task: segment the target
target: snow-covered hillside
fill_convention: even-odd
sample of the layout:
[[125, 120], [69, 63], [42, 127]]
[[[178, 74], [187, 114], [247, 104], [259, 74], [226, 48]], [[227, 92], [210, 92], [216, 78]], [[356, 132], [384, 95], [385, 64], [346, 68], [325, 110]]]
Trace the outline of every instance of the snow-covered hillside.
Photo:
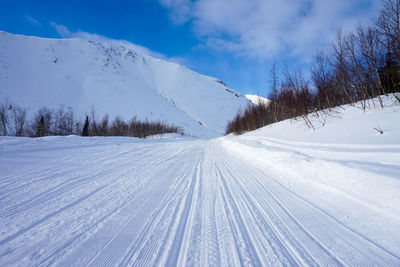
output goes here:
[[249, 94], [246, 94], [245, 97], [250, 100], [253, 104], [258, 105], [260, 103], [268, 105], [270, 101], [270, 100], [261, 96]]
[[244, 108], [249, 102], [245, 97], [228, 88], [220, 81], [194, 72], [177, 64], [143, 55], [125, 47], [108, 44], [101, 44], [79, 39], [48, 39], [15, 35], [0, 31], [0, 100], [7, 98], [16, 103], [27, 108], [32, 113], [43, 106], [57, 108], [60, 104], [73, 107], [74, 111], [81, 116], [89, 112], [93, 104], [100, 119], [106, 112], [111, 116], [122, 115], [126, 121], [135, 116], [140, 119], [160, 120], [182, 127], [186, 133], [198, 136], [214, 136], [223, 134], [227, 123], [237, 112], [240, 108]]
[[[35, 138], [0, 137], [0, 266], [7, 266], [292, 266], [400, 266], [400, 105], [389, 97], [384, 99], [386, 109], [377, 108], [366, 112], [357, 107], [338, 108], [322, 121], [326, 125], [318, 128], [317, 121], [321, 118], [312, 118], [317, 131], [309, 130], [302, 120], [283, 121], [240, 136], [231, 135], [209, 140], [170, 137], [165, 139], [143, 140], [134, 138], [102, 137], [85, 138], [76, 136]], [[373, 127], [383, 130], [382, 135]]]

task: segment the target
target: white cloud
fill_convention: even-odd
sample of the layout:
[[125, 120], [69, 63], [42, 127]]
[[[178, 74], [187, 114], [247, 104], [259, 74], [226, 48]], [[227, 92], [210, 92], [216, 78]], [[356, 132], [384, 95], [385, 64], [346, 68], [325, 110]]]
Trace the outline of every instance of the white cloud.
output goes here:
[[57, 24], [53, 22], [51, 22], [51, 24], [55, 29], [60, 36], [64, 38], [68, 38], [73, 37], [73, 33], [65, 26], [60, 24]]
[[29, 15], [25, 15], [24, 18], [24, 20], [32, 25], [36, 26], [40, 26], [41, 24], [38, 20]]
[[186, 22], [188, 21], [190, 17], [190, 13], [192, 9], [192, 2], [189, 0], [160, 0], [160, 1], [165, 7], [169, 8], [174, 11], [170, 13], [170, 18], [173, 22], [177, 24], [181, 24]]
[[178, 57], [167, 57], [166, 55], [162, 54], [140, 45], [134, 44], [126, 40], [122, 40], [112, 39], [105, 36], [94, 33], [91, 33], [79, 30], [77, 31], [72, 31], [64, 25], [58, 24], [51, 22], [51, 24], [55, 29], [60, 36], [64, 38], [78, 38], [92, 41], [102, 43], [106, 43], [120, 46], [124, 46], [134, 50], [140, 54], [147, 55], [152, 57], [166, 60], [177, 63], [182, 65], [186, 65], [186, 61], [182, 58]]
[[217, 0], [160, 0], [160, 4], [168, 8], [172, 22], [179, 24], [190, 22], [197, 37], [207, 46], [217, 50], [226, 50], [241, 55], [257, 58], [271, 59], [282, 53], [286, 53], [292, 56], [306, 57], [316, 49], [328, 43], [336, 31], [341, 27], [345, 29], [352, 28], [358, 23], [366, 20], [370, 20], [372, 15], [376, 12], [379, 0], [357, 0], [351, 1], [343, 0]]

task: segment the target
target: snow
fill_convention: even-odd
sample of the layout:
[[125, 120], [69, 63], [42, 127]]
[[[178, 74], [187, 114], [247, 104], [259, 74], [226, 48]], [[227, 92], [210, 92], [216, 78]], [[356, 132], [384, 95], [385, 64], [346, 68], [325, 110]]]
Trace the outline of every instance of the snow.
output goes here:
[[139, 119], [160, 120], [181, 127], [188, 135], [203, 137], [214, 137], [224, 134], [227, 122], [233, 118], [239, 109], [243, 109], [250, 103], [246, 98], [216, 79], [199, 74], [177, 64], [141, 54], [127, 47], [110, 44], [102, 44], [80, 39], [49, 39], [16, 35], [0, 31], [0, 102], [7, 98], [13, 102], [29, 109], [30, 117], [42, 106], [57, 108], [61, 105], [72, 107], [77, 115], [81, 117], [90, 112], [93, 105], [99, 121], [107, 112], [112, 118], [120, 114], [126, 121], [135, 116]]
[[246, 94], [245, 97], [250, 100], [253, 104], [258, 105], [260, 103], [268, 105], [270, 102], [270, 100], [261, 96], [256, 95]]
[[[283, 265], [362, 266], [400, 266], [400, 164], [400, 107], [390, 96], [385, 100], [386, 109], [377, 108], [364, 112], [358, 107], [344, 106], [327, 116], [323, 127], [317, 122], [323, 117], [310, 117], [316, 129], [311, 131], [301, 120], [284, 121], [241, 136], [231, 135], [214, 139], [196, 139], [173, 135], [145, 139], [114, 137], [93, 137], [83, 138], [78, 136], [34, 138], [0, 137], [0, 266], [99, 266], [103, 265], [142, 266], [164, 265], [169, 266], [279, 266]], [[372, 128], [378, 126], [384, 131], [382, 135]]]
[[[324, 143], [340, 145], [359, 144], [384, 145], [399, 144], [400, 129], [398, 126], [399, 113], [400, 109], [397, 102], [392, 96], [388, 97], [382, 97], [386, 108], [381, 109], [377, 98], [370, 102], [371, 108], [363, 111], [359, 103], [353, 107], [349, 105], [336, 108], [326, 114], [322, 112], [317, 113], [320, 117], [310, 116], [316, 131], [310, 131], [301, 118], [294, 120], [288, 120], [262, 128], [248, 134], [257, 136], [262, 135], [267, 137], [276, 138], [292, 142]], [[378, 128], [383, 130], [383, 135], [379, 134], [374, 128]], [[289, 131], [286, 129], [293, 129]]]

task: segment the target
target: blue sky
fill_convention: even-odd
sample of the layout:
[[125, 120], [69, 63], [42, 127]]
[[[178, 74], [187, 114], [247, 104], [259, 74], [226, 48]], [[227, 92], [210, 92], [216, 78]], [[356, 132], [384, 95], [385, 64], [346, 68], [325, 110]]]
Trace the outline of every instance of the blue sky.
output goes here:
[[290, 68], [307, 69], [313, 56], [318, 49], [326, 48], [337, 30], [341, 28], [345, 31], [351, 30], [360, 23], [368, 24], [379, 10], [379, 0], [215, 0], [79, 0], [62, 1], [58, 0], [30, 0], [8, 1], [1, 2], [0, 15], [0, 30], [19, 34], [58, 38], [78, 37], [100, 41], [120, 41], [126, 44], [132, 43], [138, 45], [142, 51], [151, 55], [180, 63], [194, 70], [221, 79], [238, 92], [265, 95], [270, 91], [269, 70], [274, 62], [281, 70], [285, 64]]

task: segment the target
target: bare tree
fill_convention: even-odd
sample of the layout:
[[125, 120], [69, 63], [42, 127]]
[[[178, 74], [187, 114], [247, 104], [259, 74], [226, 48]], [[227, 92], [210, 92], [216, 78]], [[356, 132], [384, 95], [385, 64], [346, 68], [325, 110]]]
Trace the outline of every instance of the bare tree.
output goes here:
[[371, 28], [370, 27], [365, 30], [362, 26], [359, 26], [357, 30], [357, 35], [359, 43], [359, 46], [363, 60], [362, 62], [365, 66], [365, 72], [366, 80], [365, 82], [368, 86], [369, 93], [371, 97], [378, 97], [381, 106], [383, 109], [383, 103], [380, 94], [386, 94], [385, 88], [382, 85], [380, 74], [380, 68], [384, 63], [384, 53], [380, 38], [378, 31]]
[[4, 136], [7, 136], [9, 131], [8, 132], [9, 116], [9, 110], [11, 109], [11, 105], [8, 99], [6, 98], [0, 105], [0, 134]]
[[56, 135], [66, 135], [67, 129], [66, 113], [63, 105], [62, 105], [55, 111], [54, 116], [55, 114], [54, 128], [53, 133]]
[[380, 11], [380, 13], [376, 23], [377, 28], [379, 33], [384, 37], [381, 42], [381, 45], [386, 48], [387, 51], [393, 53], [399, 63], [400, 59], [400, 0], [382, 0], [382, 4], [383, 8]]
[[14, 131], [13, 135], [18, 136], [24, 136], [25, 132], [26, 113], [26, 109], [15, 104], [13, 104], [11, 110], [11, 118], [13, 122], [14, 130]]
[[352, 76], [350, 72], [350, 66], [348, 50], [349, 46], [347, 40], [343, 35], [341, 31], [338, 31], [336, 37], [335, 42], [333, 45], [333, 50], [335, 61], [335, 67], [336, 85], [339, 89], [341, 93], [341, 96], [338, 90], [336, 94], [342, 102], [337, 104], [342, 104], [353, 103], [356, 101], [353, 96], [352, 92], [356, 91], [356, 87], [352, 81]]
[[74, 134], [74, 120], [75, 122], [74, 113], [72, 107], [67, 107], [67, 109], [64, 116], [65, 121], [66, 125], [66, 135], [69, 135]]
[[90, 131], [90, 135], [94, 136], [98, 135], [97, 123], [96, 118], [96, 110], [94, 104], [91, 107], [90, 114], [91, 120]]
[[116, 116], [111, 125], [110, 131], [111, 129], [111, 135], [116, 136], [125, 136], [124, 132], [125, 124], [123, 120], [120, 116]]
[[108, 136], [109, 134], [109, 116], [107, 113], [103, 118], [100, 125], [99, 134], [102, 136]]
[[331, 61], [327, 52], [319, 51], [314, 58], [313, 63], [311, 69], [311, 78], [316, 89], [317, 90], [316, 95], [317, 106], [319, 110], [325, 109], [329, 109], [337, 103], [337, 100], [335, 96], [335, 79], [333, 70], [331, 67]]
[[278, 110], [277, 102], [278, 86], [278, 79], [276, 67], [276, 64], [274, 63], [270, 71], [270, 75], [272, 86], [272, 95], [269, 96], [271, 103], [270, 101], [271, 108], [275, 122], [278, 122], [278, 114], [277, 116]]

